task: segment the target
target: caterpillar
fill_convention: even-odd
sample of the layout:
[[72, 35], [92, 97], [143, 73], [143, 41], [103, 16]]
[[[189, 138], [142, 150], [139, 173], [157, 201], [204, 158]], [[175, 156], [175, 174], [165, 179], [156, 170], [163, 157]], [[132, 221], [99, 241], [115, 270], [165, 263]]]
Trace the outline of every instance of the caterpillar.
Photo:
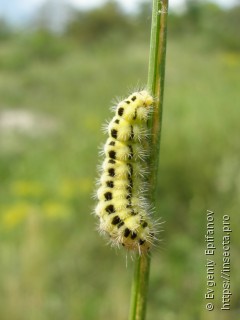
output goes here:
[[151, 210], [145, 195], [147, 187], [146, 180], [146, 176], [148, 172], [146, 159], [149, 152], [148, 140], [149, 135], [147, 125], [147, 121], [152, 110], [153, 106], [153, 97], [145, 90], [132, 93], [127, 99], [122, 101], [114, 108], [115, 114], [113, 118], [105, 128], [108, 136], [102, 152], [105, 158], [101, 167], [100, 172], [99, 187], [96, 193], [98, 203], [95, 209], [95, 213], [99, 218], [99, 229], [100, 233], [107, 234], [112, 244], [118, 246], [122, 245], [127, 249], [133, 251], [138, 251], [140, 254], [149, 251], [155, 239], [155, 224], [152, 220], [150, 213]]

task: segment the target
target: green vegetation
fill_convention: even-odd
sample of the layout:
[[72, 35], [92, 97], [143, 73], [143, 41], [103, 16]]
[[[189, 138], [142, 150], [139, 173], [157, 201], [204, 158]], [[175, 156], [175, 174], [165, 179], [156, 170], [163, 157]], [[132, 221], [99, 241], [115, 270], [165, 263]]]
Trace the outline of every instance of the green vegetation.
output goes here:
[[[127, 38], [125, 33], [113, 32], [107, 37], [81, 42], [68, 34], [57, 36], [44, 29], [30, 34], [8, 35], [7, 29], [1, 38], [0, 57], [0, 222], [0, 318], [12, 320], [84, 319], [93, 320], [112, 319], [121, 320], [127, 318], [130, 294], [129, 285], [132, 273], [132, 262], [129, 258], [127, 270], [124, 251], [111, 251], [95, 230], [96, 220], [90, 214], [94, 205], [91, 195], [95, 181], [99, 144], [105, 140], [100, 132], [102, 123], [109, 117], [109, 107], [114, 96], [126, 96], [128, 90], [146, 84], [149, 43], [147, 37], [141, 31], [146, 21], [135, 19], [135, 32]], [[215, 318], [223, 320], [230, 319], [237, 320], [239, 311], [239, 285], [238, 268], [240, 260], [237, 254], [240, 237], [235, 226], [239, 226], [239, 194], [240, 184], [239, 155], [239, 89], [240, 53], [236, 46], [229, 46], [209, 32], [193, 32], [187, 27], [176, 33], [170, 30], [167, 55], [165, 98], [159, 178], [160, 183], [156, 210], [166, 223], [159, 248], [153, 252], [148, 309], [148, 318], [170, 320], [213, 319], [213, 313], [205, 311], [206, 274], [205, 270], [204, 239], [207, 209], [215, 210], [217, 251]], [[230, 214], [233, 229], [231, 243], [232, 262], [231, 269], [232, 290], [231, 311], [221, 313], [221, 220], [223, 214]], [[234, 43], [239, 35], [232, 36]], [[171, 30], [171, 18], [168, 25]]]

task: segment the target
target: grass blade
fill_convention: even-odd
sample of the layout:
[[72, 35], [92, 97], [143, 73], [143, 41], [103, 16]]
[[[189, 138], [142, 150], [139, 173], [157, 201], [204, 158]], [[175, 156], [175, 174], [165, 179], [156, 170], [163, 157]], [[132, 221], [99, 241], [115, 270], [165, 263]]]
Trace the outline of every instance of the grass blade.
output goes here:
[[[167, 17], [168, 4], [168, 0], [153, 0], [152, 13], [152, 19], [149, 62], [148, 85], [148, 91], [156, 98], [155, 103], [153, 116], [150, 122], [150, 125], [152, 133], [152, 152], [150, 158], [150, 164], [151, 172], [149, 178], [150, 185], [149, 196], [151, 203], [155, 204], [155, 193], [157, 182], [157, 178], [160, 144], [160, 138], [162, 118], [163, 95], [164, 91], [165, 60], [166, 52]], [[145, 320], [146, 310], [150, 265], [151, 255], [147, 254], [136, 257], [132, 289], [130, 315], [129, 320]]]

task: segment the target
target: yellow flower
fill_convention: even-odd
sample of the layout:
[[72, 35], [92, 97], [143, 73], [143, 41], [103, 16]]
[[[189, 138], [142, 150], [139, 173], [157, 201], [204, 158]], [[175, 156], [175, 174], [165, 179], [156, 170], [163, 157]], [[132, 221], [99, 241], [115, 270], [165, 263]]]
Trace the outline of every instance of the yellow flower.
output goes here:
[[67, 198], [72, 198], [76, 196], [77, 190], [76, 181], [71, 180], [69, 179], [70, 180], [65, 180], [60, 184], [59, 188], [59, 192], [62, 197]]
[[16, 181], [12, 183], [11, 188], [13, 193], [18, 196], [25, 196], [34, 197], [42, 195], [43, 191], [43, 187], [40, 183], [33, 181], [29, 181], [19, 180], [21, 181]]
[[48, 201], [44, 203], [42, 207], [43, 211], [47, 218], [54, 219], [60, 219], [68, 217], [70, 213], [70, 209], [66, 206], [61, 203], [53, 201]]
[[240, 57], [239, 53], [226, 53], [223, 55], [223, 59], [225, 63], [226, 64], [231, 67], [231, 66], [233, 67], [237, 65], [239, 65]]
[[92, 184], [92, 180], [89, 178], [83, 178], [79, 180], [78, 184], [80, 193], [85, 194], [86, 194], [90, 192], [91, 192], [93, 186]]
[[88, 178], [84, 178], [76, 180], [72, 179], [65, 180], [61, 183], [59, 187], [59, 191], [60, 195], [64, 198], [72, 198], [76, 197], [80, 194], [86, 194], [92, 191], [92, 180]]
[[24, 202], [20, 202], [15, 204], [14, 204], [11, 206], [5, 209], [5, 210], [2, 217], [2, 222], [4, 226], [8, 228], [12, 228], [18, 225], [24, 221], [29, 213], [32, 209], [32, 206], [28, 203]]

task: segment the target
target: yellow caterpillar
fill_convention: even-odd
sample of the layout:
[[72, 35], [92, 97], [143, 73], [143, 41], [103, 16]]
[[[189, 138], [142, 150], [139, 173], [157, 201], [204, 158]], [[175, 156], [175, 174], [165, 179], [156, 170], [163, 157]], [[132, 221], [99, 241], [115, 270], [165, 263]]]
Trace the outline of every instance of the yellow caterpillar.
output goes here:
[[153, 105], [153, 99], [146, 90], [131, 94], [127, 99], [120, 102], [115, 109], [115, 115], [106, 128], [109, 137], [104, 145], [103, 152], [105, 159], [101, 168], [100, 181], [99, 179], [100, 186], [97, 192], [98, 203], [95, 209], [95, 213], [99, 218], [100, 222], [99, 227], [100, 232], [109, 235], [112, 244], [119, 246], [120, 244], [130, 250], [138, 251], [140, 254], [149, 250], [155, 238], [154, 224], [149, 214], [150, 208], [144, 195], [146, 191], [146, 186], [145, 177], [147, 173], [147, 167], [145, 159], [148, 154], [148, 136], [147, 121]]

